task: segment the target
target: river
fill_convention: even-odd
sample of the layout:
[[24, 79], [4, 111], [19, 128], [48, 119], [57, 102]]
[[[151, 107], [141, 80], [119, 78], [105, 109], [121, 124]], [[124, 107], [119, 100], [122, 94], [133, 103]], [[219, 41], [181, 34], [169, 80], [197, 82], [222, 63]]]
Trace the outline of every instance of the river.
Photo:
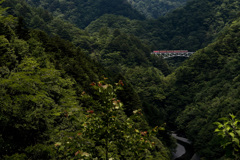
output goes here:
[[176, 152], [173, 153], [173, 160], [200, 160], [200, 157], [196, 154], [195, 153], [190, 141], [188, 139], [181, 137], [180, 138], [177, 134], [173, 133], [172, 135], [177, 141], [177, 145]]

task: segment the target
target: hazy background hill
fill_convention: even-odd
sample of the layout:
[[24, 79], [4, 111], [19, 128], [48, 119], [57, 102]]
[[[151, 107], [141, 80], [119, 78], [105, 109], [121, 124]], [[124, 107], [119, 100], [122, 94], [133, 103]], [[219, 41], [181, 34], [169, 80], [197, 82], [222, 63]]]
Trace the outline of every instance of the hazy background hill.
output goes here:
[[142, 14], [146, 16], [145, 17], [149, 19], [154, 18], [158, 18], [175, 9], [182, 6], [186, 3], [187, 0], [127, 0], [131, 5], [131, 6], [137, 10]]
[[53, 16], [62, 18], [76, 25], [80, 28], [85, 28], [88, 24], [97, 19], [101, 16], [105, 14], [109, 14], [120, 15], [127, 17], [131, 19], [137, 19], [141, 20], [145, 17], [142, 15], [137, 11], [131, 7], [131, 5], [124, 0], [116, 0], [112, 1], [106, 0], [73, 0], [69, 1], [65, 0], [58, 1], [60, 0], [33, 0], [28, 0], [27, 2], [37, 7], [42, 7], [47, 10], [53, 13]]
[[207, 44], [211, 43], [221, 29], [235, 18], [239, 12], [240, 1], [226, 1], [216, 0], [212, 1], [208, 0], [193, 0], [186, 3], [186, 4], [183, 8], [177, 9], [170, 13], [156, 20], [145, 20], [147, 21], [130, 20], [124, 17], [112, 15], [105, 15], [101, 17], [97, 20], [92, 22], [86, 29], [90, 32], [98, 32], [102, 27], [117, 28], [126, 33], [133, 34], [149, 45], [152, 45], [153, 49], [186, 49], [191, 51], [195, 51], [206, 46]]

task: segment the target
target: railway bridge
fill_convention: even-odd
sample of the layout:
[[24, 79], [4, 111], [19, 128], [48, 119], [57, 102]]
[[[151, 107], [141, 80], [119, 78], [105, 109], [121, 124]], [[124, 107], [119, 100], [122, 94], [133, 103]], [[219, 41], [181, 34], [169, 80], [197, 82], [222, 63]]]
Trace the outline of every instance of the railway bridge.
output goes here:
[[156, 50], [158, 51], [154, 51], [150, 54], [158, 55], [163, 57], [163, 59], [165, 59], [173, 57], [187, 57], [191, 56], [194, 52], [190, 52], [187, 50]]

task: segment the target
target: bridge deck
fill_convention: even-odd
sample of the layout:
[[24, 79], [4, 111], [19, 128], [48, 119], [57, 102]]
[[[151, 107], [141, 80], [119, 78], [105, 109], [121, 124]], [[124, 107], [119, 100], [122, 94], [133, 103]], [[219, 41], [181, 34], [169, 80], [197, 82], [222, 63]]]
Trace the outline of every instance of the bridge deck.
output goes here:
[[190, 52], [187, 50], [161, 50], [159, 51], [154, 51], [150, 54], [153, 54], [158, 55], [163, 57], [163, 59], [174, 57], [187, 57], [191, 56], [194, 52]]

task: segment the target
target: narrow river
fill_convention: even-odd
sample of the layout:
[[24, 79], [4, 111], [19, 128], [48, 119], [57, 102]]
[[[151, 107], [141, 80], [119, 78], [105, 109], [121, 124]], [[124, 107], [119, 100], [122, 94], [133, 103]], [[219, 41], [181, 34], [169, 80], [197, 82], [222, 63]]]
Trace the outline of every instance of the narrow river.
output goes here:
[[174, 160], [180, 157], [184, 154], [186, 153], [185, 147], [181, 145], [178, 143], [177, 142], [176, 152], [173, 152], [173, 160]]
[[178, 135], [173, 133], [172, 135], [177, 141], [177, 145], [176, 152], [173, 153], [173, 160], [200, 160], [200, 158], [196, 153], [195, 155], [194, 150], [193, 148], [190, 141], [187, 139], [182, 137], [176, 136]]

